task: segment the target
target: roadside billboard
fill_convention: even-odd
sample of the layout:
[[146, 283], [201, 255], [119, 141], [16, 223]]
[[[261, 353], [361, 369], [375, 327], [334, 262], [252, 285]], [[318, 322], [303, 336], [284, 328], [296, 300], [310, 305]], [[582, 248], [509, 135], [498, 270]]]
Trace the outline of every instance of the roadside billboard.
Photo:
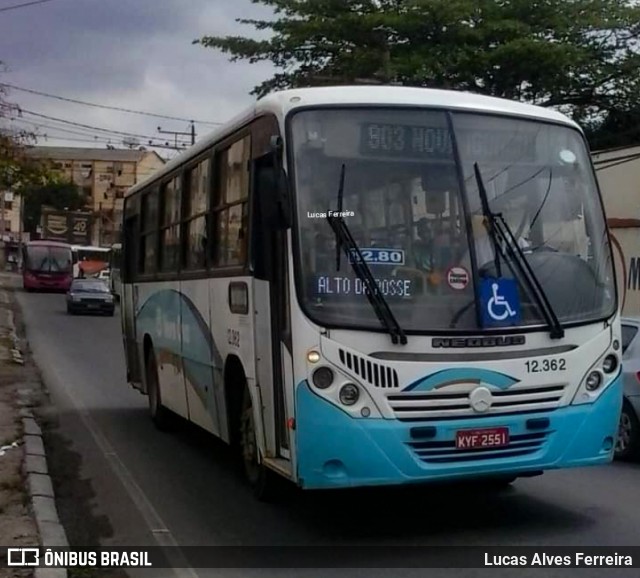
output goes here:
[[54, 240], [76, 245], [91, 245], [92, 215], [89, 213], [53, 210], [47, 209], [43, 209], [42, 214], [42, 231], [41, 238], [47, 240]]

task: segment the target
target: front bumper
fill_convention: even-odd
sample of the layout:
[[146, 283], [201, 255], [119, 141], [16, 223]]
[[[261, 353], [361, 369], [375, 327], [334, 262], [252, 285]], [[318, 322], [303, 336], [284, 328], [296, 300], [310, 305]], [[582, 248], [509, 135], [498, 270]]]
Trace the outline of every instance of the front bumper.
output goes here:
[[[390, 485], [469, 479], [485, 475], [522, 475], [543, 470], [604, 464], [612, 460], [622, 400], [622, 380], [618, 376], [594, 404], [568, 406], [552, 411], [480, 418], [407, 423], [389, 419], [355, 419], [315, 394], [306, 381], [299, 384], [296, 393], [296, 436], [298, 484], [303, 488], [318, 489]], [[453, 448], [456, 430], [508, 426], [511, 440], [510, 446], [471, 453]], [[427, 426], [435, 428], [435, 435], [427, 440], [412, 438], [410, 429]]]
[[115, 310], [115, 306], [114, 302], [88, 303], [67, 301], [69, 312], [78, 313], [113, 314]]
[[23, 288], [26, 290], [37, 290], [41, 291], [64, 292], [66, 293], [69, 289], [71, 282], [55, 280], [38, 280], [25, 278], [23, 281]]

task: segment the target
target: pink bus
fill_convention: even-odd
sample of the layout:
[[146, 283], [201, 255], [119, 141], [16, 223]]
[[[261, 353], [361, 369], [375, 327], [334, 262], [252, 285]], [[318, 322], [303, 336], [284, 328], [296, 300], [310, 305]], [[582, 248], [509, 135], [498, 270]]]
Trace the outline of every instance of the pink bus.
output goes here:
[[72, 249], [69, 244], [53, 241], [42, 240], [28, 242], [24, 247], [23, 260], [23, 285], [25, 290], [30, 291], [37, 290], [68, 291], [73, 279]]

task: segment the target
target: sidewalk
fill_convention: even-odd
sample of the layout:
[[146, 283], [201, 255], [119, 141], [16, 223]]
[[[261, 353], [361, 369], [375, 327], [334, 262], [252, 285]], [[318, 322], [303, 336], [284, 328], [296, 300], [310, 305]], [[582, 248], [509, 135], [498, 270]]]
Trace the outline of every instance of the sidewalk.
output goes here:
[[[0, 547], [67, 546], [66, 537], [57, 515], [52, 485], [49, 476], [40, 429], [33, 417], [31, 408], [35, 408], [44, 394], [37, 370], [24, 353], [26, 349], [19, 336], [20, 314], [13, 290], [20, 286], [20, 277], [15, 274], [0, 272]], [[28, 577], [45, 578], [64, 578], [67, 570], [36, 570], [0, 569], [0, 578]]]

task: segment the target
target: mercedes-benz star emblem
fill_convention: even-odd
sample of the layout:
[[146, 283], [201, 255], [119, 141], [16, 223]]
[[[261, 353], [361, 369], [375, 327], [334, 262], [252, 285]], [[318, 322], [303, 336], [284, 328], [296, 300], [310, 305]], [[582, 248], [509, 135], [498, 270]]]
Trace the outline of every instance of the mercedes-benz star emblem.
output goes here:
[[492, 404], [492, 395], [490, 390], [485, 387], [479, 387], [470, 392], [469, 399], [471, 407], [475, 412], [484, 413], [490, 409]]

